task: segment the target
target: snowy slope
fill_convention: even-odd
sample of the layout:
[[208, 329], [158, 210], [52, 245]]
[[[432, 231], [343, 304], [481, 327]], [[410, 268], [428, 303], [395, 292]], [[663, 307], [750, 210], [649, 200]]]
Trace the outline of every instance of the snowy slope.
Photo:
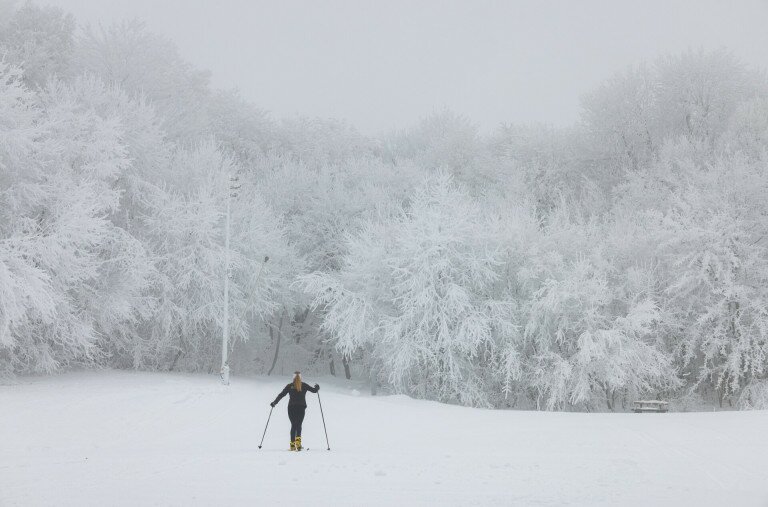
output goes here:
[[355, 396], [346, 388], [323, 384], [321, 392], [332, 451], [327, 452], [316, 397], [312, 394], [303, 437], [311, 452], [290, 454], [285, 399], [275, 410], [262, 451], [257, 449], [271, 401], [288, 379], [235, 379], [229, 388], [218, 385], [216, 377], [116, 372], [96, 372], [20, 380], [18, 385], [0, 386], [0, 505], [294, 505], [697, 505], [768, 506], [768, 412], [736, 412], [669, 414], [579, 414], [478, 410], [413, 400], [400, 396]]

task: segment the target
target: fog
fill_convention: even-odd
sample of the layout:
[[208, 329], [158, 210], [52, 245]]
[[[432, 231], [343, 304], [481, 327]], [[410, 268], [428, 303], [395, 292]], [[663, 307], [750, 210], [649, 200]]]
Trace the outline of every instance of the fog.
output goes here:
[[644, 4], [643, 10], [577, 4], [522, 5], [462, 4], [227, 4], [68, 2], [56, 7], [0, 2], [0, 121], [0, 377], [92, 366], [164, 371], [219, 372], [226, 384], [231, 370], [236, 376], [301, 370], [363, 380], [396, 393], [468, 406], [560, 410], [627, 410], [631, 401], [663, 396], [679, 407], [768, 408], [768, 78], [764, 66], [766, 34], [758, 29], [766, 3], [724, 8], [717, 4]]
[[563, 126], [576, 120], [581, 96], [625, 66], [691, 48], [708, 50], [726, 47], [747, 63], [763, 68], [768, 67], [768, 2], [760, 0], [733, 2], [707, 1], [647, 1], [643, 2], [555, 1], [548, 2], [366, 1], [281, 2], [242, 0], [206, 1], [172, 0], [55, 0], [47, 2], [74, 13], [79, 22], [107, 25], [117, 20], [140, 18], [152, 29], [178, 44], [182, 56], [200, 68], [210, 69], [214, 86], [239, 89], [245, 98], [280, 117], [296, 114], [344, 119], [368, 135], [406, 126], [443, 106], [470, 117], [485, 133], [501, 123], [545, 122]]

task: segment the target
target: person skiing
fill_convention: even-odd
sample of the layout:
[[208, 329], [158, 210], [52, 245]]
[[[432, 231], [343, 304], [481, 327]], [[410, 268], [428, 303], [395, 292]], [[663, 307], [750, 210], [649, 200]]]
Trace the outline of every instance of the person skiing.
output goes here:
[[290, 438], [290, 450], [300, 451], [303, 449], [301, 442], [302, 423], [305, 415], [306, 405], [306, 392], [309, 391], [314, 393], [318, 392], [320, 387], [317, 383], [312, 387], [302, 381], [300, 372], [296, 370], [292, 382], [286, 385], [285, 387], [270, 405], [274, 408], [285, 395], [289, 395], [288, 410], [289, 419], [291, 423]]

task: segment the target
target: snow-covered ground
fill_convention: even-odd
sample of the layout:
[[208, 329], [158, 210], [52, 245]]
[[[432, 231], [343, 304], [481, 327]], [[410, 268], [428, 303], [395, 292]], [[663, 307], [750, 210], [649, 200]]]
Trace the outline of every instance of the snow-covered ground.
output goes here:
[[656, 414], [583, 414], [476, 410], [394, 396], [371, 397], [319, 380], [332, 451], [327, 451], [316, 396], [311, 394], [303, 438], [310, 452], [288, 453], [288, 424], [285, 399], [274, 411], [262, 450], [257, 449], [273, 397], [290, 378], [250, 379], [235, 378], [229, 388], [217, 384], [217, 377], [106, 371], [20, 380], [17, 385], [0, 386], [0, 506], [68, 505], [292, 505], [370, 506], [375, 505], [691, 505], [768, 506], [768, 412], [739, 412]]

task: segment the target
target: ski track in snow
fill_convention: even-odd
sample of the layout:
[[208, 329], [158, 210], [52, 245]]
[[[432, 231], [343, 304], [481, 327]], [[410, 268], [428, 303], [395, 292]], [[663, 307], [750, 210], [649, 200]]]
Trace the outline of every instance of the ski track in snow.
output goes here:
[[311, 452], [289, 453], [286, 399], [275, 408], [261, 451], [258, 447], [272, 400], [289, 378], [234, 378], [231, 387], [220, 386], [216, 376], [103, 371], [20, 379], [17, 385], [0, 386], [0, 506], [95, 505], [310, 505], [314, 506], [455, 505], [627, 505], [768, 506], [768, 411], [664, 414], [585, 414], [479, 410], [393, 396], [372, 397], [353, 392], [338, 381], [319, 380], [331, 449], [328, 453], [316, 396], [309, 394], [303, 437]]

